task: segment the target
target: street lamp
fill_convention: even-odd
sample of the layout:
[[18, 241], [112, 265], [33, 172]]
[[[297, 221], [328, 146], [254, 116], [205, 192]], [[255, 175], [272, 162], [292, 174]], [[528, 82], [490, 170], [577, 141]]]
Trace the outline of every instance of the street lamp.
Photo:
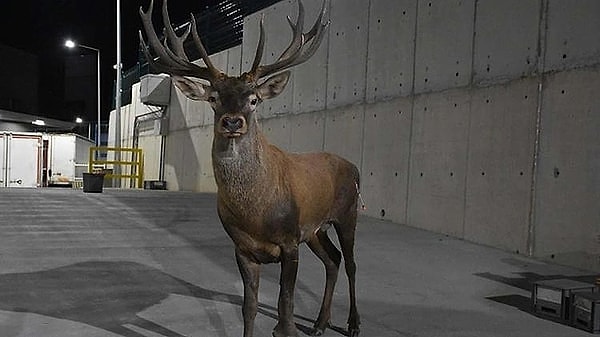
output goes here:
[[85, 49], [91, 50], [97, 53], [97, 112], [96, 139], [96, 146], [99, 147], [100, 145], [101, 108], [101, 94], [100, 61], [100, 49], [96, 48], [77, 43], [70, 39], [65, 41], [65, 47], [72, 49], [72, 48], [79, 47]]
[[[77, 116], [75, 119], [75, 123], [76, 123], [78, 128], [81, 128], [81, 126], [84, 122], [84, 121], [81, 117]], [[87, 122], [87, 135], [88, 139], [91, 139], [91, 123]], [[79, 134], [79, 131], [78, 132]]]

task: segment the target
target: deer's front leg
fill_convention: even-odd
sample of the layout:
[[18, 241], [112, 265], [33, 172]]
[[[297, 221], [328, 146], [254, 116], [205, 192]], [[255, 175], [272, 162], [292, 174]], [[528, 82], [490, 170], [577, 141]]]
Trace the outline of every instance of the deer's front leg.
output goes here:
[[297, 337], [298, 335], [293, 319], [294, 297], [294, 291], [297, 274], [298, 264], [298, 245], [294, 245], [291, 247], [281, 247], [281, 263], [280, 290], [278, 304], [278, 322], [273, 332], [273, 337]]
[[244, 337], [253, 337], [254, 321], [257, 313], [258, 299], [258, 293], [260, 270], [259, 264], [249, 259], [245, 256], [236, 248], [236, 259], [238, 266], [244, 285], [244, 298], [242, 310], [244, 325]]

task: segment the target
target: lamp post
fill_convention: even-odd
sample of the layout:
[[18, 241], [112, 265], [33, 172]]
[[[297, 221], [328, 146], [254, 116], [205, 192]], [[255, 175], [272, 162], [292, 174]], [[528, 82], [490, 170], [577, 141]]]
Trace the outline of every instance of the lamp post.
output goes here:
[[[78, 126], [78, 129], [84, 122], [84, 120], [80, 117], [79, 116], [75, 118], [75, 122]], [[87, 122], [87, 135], [88, 139], [91, 139], [91, 123]]]
[[[122, 146], [121, 137], [121, 104], [122, 74], [121, 51], [121, 0], [116, 0], [116, 50], [117, 48], [116, 57], [116, 73], [115, 108], [115, 145], [118, 149]], [[115, 151], [115, 161], [119, 162], [121, 159], [121, 151]], [[120, 165], [115, 165], [115, 175], [121, 175]], [[121, 179], [116, 179], [117, 187], [121, 187]]]
[[65, 40], [65, 46], [71, 49], [77, 47], [93, 51], [97, 53], [97, 119], [95, 143], [98, 148], [100, 145], [100, 141], [101, 119], [101, 94], [100, 61], [100, 49], [92, 47], [81, 44], [76, 43], [71, 40]]

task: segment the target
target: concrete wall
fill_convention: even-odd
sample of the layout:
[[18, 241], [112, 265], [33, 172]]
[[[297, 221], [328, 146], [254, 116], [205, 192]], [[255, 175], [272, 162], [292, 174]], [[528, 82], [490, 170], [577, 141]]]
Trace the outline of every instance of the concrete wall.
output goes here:
[[[600, 271], [600, 174], [600, 138], [596, 134], [600, 124], [600, 1], [591, 0], [570, 1], [564, 0], [330, 0], [329, 15], [332, 23], [318, 52], [309, 62], [294, 68], [291, 84], [279, 98], [263, 103], [261, 111], [263, 129], [273, 142], [290, 151], [324, 150], [341, 154], [355, 163], [362, 172], [362, 192], [368, 208], [366, 214], [508, 250], [589, 269]], [[172, 95], [166, 171], [172, 189], [214, 191], [210, 164], [211, 114], [203, 103], [190, 102], [179, 93]], [[264, 10], [267, 38], [266, 62], [275, 60], [290, 38], [286, 15], [296, 16], [296, 1], [286, 0]], [[245, 19], [243, 46], [214, 56], [216, 63], [233, 75], [248, 68], [254, 57], [260, 13]], [[311, 25], [321, 4], [317, 0], [305, 0], [307, 25]]]
[[[574, 3], [565, 0], [511, 1], [484, 0], [452, 1], [362, 1], [332, 0], [330, 7], [331, 26], [319, 52], [311, 62], [295, 69], [292, 86], [287, 89], [288, 94], [263, 108], [264, 130], [276, 144], [293, 151], [325, 150], [343, 155], [357, 164], [362, 172], [363, 194], [368, 206], [367, 214], [505, 249], [600, 271], [600, 213], [597, 208], [600, 197], [600, 141], [593, 130], [599, 130], [600, 34], [600, 2], [591, 0]], [[281, 51], [289, 35], [278, 33], [289, 29], [281, 18], [296, 11], [294, 1], [284, 1], [264, 11], [268, 37], [276, 40], [274, 49]], [[259, 14], [246, 19], [243, 60], [251, 59], [258, 33]], [[307, 0], [307, 23], [312, 21], [321, 3]]]

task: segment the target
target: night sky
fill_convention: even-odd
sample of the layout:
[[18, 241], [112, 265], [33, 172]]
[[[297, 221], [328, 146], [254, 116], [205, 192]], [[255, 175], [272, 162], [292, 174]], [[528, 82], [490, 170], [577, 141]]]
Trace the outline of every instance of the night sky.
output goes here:
[[[116, 0], [2, 0], [0, 26], [0, 43], [24, 50], [49, 60], [47, 66], [52, 67], [52, 58], [59, 60], [73, 52], [90, 53], [84, 50], [75, 51], [64, 48], [64, 40], [70, 38], [81, 44], [101, 49], [102, 111], [107, 112], [112, 105], [113, 84], [116, 78], [116, 71], [112, 68], [116, 61]], [[138, 31], [141, 27], [138, 10], [142, 4], [145, 10], [149, 5], [149, 0], [121, 0], [122, 56], [123, 68], [124, 72], [138, 63]], [[207, 6], [218, 2], [218, 0], [171, 0], [168, 4], [172, 23], [187, 22], [190, 12], [198, 13]], [[161, 0], [155, 2], [155, 26], [160, 33], [163, 23], [156, 15], [160, 10]], [[46, 62], [42, 62], [42, 67], [46, 66]]]

